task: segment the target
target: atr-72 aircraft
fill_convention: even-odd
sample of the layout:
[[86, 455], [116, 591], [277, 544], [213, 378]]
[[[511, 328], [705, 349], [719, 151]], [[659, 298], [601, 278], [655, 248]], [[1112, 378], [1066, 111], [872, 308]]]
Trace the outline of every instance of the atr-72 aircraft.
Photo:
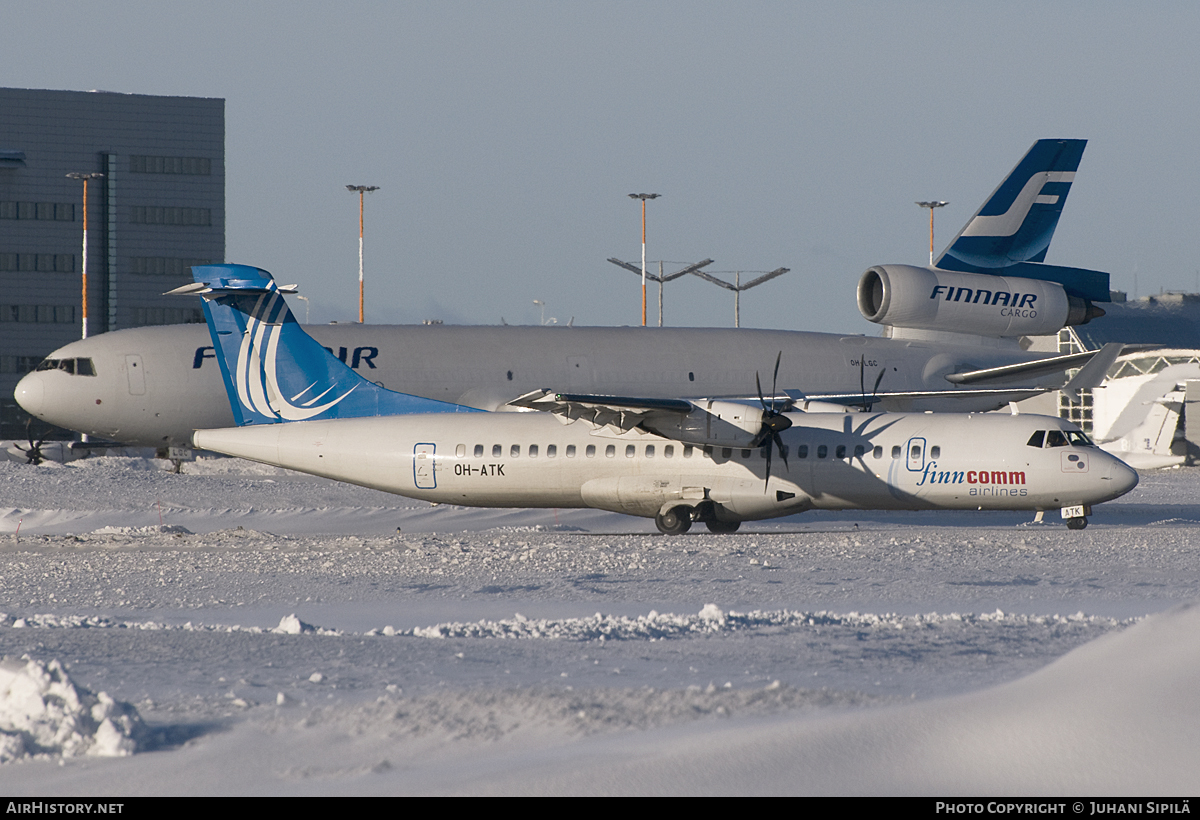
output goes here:
[[[382, 387], [400, 387], [418, 396], [486, 410], [504, 409], [516, 397], [549, 384], [571, 391], [667, 398], [747, 396], [747, 374], [769, 366], [776, 353], [783, 351], [782, 383], [804, 385], [810, 402], [860, 405], [891, 410], [988, 410], [1062, 384], [1062, 370], [1082, 365], [1092, 354], [1048, 358], [1020, 350], [1019, 337], [1052, 333], [1104, 313], [1094, 303], [1108, 300], [1108, 274], [1043, 264], [1085, 145], [1085, 140], [1038, 140], [932, 267], [886, 265], [869, 268], [859, 283], [858, 303], [866, 318], [886, 326], [890, 338], [773, 330], [670, 328], [492, 327], [331, 325], [309, 327], [311, 335], [349, 367]], [[204, 327], [187, 325], [120, 330], [73, 343], [54, 352], [19, 383], [14, 395], [23, 408], [39, 419], [93, 436], [144, 446], [187, 446], [195, 429], [231, 426], [234, 420], [224, 399], [214, 349]]]
[[519, 407], [550, 412], [494, 413], [386, 390], [354, 373], [299, 328], [270, 274], [249, 266], [221, 265], [193, 268], [197, 282], [176, 292], [201, 295], [236, 427], [195, 432], [194, 446], [428, 501], [490, 507], [590, 507], [652, 518], [664, 534], [682, 534], [697, 520], [715, 532], [734, 532], [742, 521], [772, 518], [815, 509], [1058, 509], [1073, 530], [1086, 526], [1090, 506], [1122, 495], [1137, 485], [1137, 472], [1095, 447], [1078, 428], [1060, 419], [1035, 415], [789, 412], [796, 398], [763, 400], [759, 387], [759, 406], [734, 401], [633, 398], [534, 391], [513, 403]]

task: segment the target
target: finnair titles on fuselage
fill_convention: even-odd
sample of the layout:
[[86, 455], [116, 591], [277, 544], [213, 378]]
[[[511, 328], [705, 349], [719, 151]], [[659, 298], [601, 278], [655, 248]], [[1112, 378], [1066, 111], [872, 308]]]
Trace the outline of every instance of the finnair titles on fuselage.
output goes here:
[[[656, 397], [733, 397], [750, 395], [747, 374], [768, 367], [776, 353], [783, 351], [780, 379], [805, 391], [811, 406], [848, 404], [892, 410], [987, 410], [1062, 385], [1064, 368], [1080, 366], [1090, 355], [1049, 358], [1021, 351], [1017, 343], [1020, 336], [1052, 333], [1102, 314], [1094, 303], [1108, 300], [1107, 274], [1043, 264], [1084, 147], [1084, 140], [1040, 140], [1033, 146], [931, 268], [889, 264], [868, 269], [858, 285], [858, 303], [863, 316], [887, 327], [888, 338], [772, 330], [671, 328], [480, 327], [331, 325], [309, 327], [312, 336], [344, 363], [374, 382], [429, 398], [487, 410], [502, 409], [516, 397], [549, 384], [576, 391]], [[116, 331], [65, 345], [19, 383], [15, 398], [36, 418], [101, 438], [149, 446], [187, 445], [193, 430], [233, 424], [205, 327], [171, 326]]]
[[231, 409], [240, 427], [195, 432], [195, 446], [428, 501], [492, 507], [589, 507], [654, 518], [661, 532], [678, 535], [700, 520], [715, 532], [732, 532], [744, 521], [778, 517], [814, 509], [1059, 509], [1071, 528], [1085, 527], [1091, 505], [1120, 496], [1137, 484], [1137, 474], [1116, 458], [1095, 448], [1082, 432], [1063, 420], [1033, 415], [792, 412], [795, 400], [759, 399], [759, 407], [736, 401], [635, 398], [535, 390], [513, 401], [513, 407], [541, 412], [490, 413], [387, 390], [367, 381], [333, 357], [296, 324], [270, 274], [244, 265], [196, 267], [197, 283], [178, 292], [202, 296]]

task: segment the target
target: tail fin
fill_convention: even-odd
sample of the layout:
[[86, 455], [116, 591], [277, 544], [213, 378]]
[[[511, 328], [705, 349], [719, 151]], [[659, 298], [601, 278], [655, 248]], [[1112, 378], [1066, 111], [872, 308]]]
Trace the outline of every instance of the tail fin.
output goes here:
[[417, 413], [471, 412], [475, 409], [387, 390], [365, 379], [330, 354], [297, 324], [282, 295], [295, 292], [295, 286], [278, 286], [268, 271], [245, 265], [222, 264], [192, 267], [196, 283], [173, 290], [171, 294], [203, 296], [203, 307], [232, 409], [239, 426], [304, 420], [350, 418]]
[[937, 267], [949, 270], [990, 273], [1020, 262], [1043, 262], [1086, 145], [1086, 140], [1048, 140], [1038, 140], [950, 244], [936, 263]]

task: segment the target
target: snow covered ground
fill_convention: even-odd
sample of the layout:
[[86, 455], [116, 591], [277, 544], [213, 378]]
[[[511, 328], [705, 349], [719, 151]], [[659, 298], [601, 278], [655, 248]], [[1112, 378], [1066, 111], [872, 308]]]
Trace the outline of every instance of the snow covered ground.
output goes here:
[[[26, 721], [40, 692], [72, 685], [77, 704], [64, 746], [0, 743], [17, 761], [0, 765], [0, 790], [9, 794], [739, 793], [1084, 794], [1191, 794], [1200, 784], [1200, 607], [1185, 606], [1200, 595], [1200, 469], [1150, 473], [1130, 496], [1098, 508], [1088, 529], [1072, 533], [1051, 516], [1035, 525], [1025, 513], [816, 513], [750, 526], [735, 535], [659, 536], [651, 522], [594, 511], [491, 511], [429, 505], [230, 459], [200, 460], [176, 476], [151, 459], [111, 457], [36, 467], [0, 461], [0, 656], [0, 733], [18, 711]], [[121, 736], [101, 727], [109, 714], [135, 728]]]

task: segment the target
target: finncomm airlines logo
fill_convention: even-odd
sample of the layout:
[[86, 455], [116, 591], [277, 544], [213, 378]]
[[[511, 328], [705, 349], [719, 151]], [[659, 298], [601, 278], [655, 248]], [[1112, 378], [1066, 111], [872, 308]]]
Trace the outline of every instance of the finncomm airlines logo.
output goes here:
[[972, 485], [970, 495], [997, 495], [1020, 496], [1027, 495], [1026, 485], [1026, 475], [1024, 471], [987, 470], [949, 471], [938, 471], [936, 462], [932, 461], [926, 464], [916, 487], [938, 484]]

